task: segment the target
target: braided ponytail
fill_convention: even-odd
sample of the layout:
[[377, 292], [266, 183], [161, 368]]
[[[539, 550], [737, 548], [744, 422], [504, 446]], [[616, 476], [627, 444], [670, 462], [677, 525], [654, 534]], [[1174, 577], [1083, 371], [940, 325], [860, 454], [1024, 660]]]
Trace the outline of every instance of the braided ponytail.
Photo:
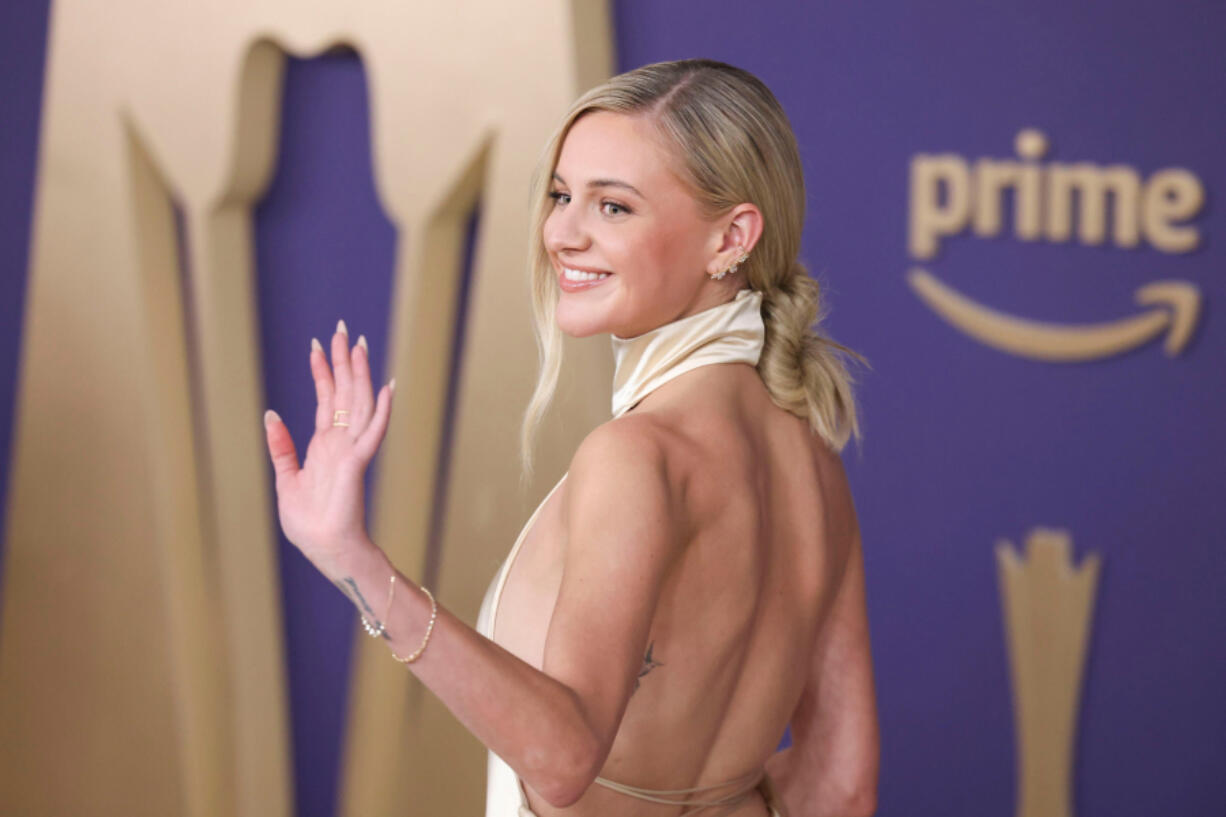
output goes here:
[[763, 316], [766, 328], [764, 348], [757, 368], [772, 399], [778, 406], [808, 421], [811, 428], [835, 451], [841, 451], [852, 435], [859, 441], [861, 436], [852, 386], [854, 382], [843, 360], [843, 355], [853, 357], [868, 366], [868, 361], [856, 352], [818, 333], [814, 328], [826, 315], [821, 309], [820, 286], [799, 261], [794, 261], [786, 275], [763, 289]]

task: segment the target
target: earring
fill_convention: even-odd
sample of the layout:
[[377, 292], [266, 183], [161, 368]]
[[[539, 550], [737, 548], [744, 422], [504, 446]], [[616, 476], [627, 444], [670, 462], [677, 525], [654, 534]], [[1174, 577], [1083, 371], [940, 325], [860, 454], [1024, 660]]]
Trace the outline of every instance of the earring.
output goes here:
[[710, 276], [713, 280], [719, 280], [729, 273], [735, 273], [741, 264], [748, 260], [749, 254], [743, 248], [738, 246], [738, 250], [740, 250], [740, 254], [736, 261], [727, 268]]

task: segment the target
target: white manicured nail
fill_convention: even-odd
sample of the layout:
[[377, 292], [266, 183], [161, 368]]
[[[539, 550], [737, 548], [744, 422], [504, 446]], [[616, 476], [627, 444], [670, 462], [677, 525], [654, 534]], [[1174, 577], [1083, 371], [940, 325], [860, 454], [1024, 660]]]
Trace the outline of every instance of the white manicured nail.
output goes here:
[[319, 340], [313, 337], [311, 340], [311, 347], [313, 351], [318, 351], [322, 352], [322, 346]]
[[364, 335], [360, 335], [358, 341], [357, 345], [361, 346], [364, 351], [368, 353], [369, 349]]
[[336, 331], [343, 334], [348, 335], [348, 331], [345, 323], [343, 319], [338, 320]]

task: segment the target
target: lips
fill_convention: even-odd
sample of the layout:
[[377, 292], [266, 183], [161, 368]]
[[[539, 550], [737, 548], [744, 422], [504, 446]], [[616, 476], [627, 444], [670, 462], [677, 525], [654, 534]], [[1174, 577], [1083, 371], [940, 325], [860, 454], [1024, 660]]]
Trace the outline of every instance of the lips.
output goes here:
[[613, 274], [604, 271], [592, 270], [561, 265], [561, 271], [558, 277], [560, 288], [566, 292], [576, 292], [594, 288], [608, 280]]

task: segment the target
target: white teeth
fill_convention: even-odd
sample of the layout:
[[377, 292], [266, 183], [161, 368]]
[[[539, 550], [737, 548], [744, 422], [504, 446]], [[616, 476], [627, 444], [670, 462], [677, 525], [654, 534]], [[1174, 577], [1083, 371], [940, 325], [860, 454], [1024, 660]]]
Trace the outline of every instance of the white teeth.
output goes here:
[[563, 267], [564, 276], [567, 280], [579, 282], [599, 280], [608, 277], [609, 273], [591, 273]]

